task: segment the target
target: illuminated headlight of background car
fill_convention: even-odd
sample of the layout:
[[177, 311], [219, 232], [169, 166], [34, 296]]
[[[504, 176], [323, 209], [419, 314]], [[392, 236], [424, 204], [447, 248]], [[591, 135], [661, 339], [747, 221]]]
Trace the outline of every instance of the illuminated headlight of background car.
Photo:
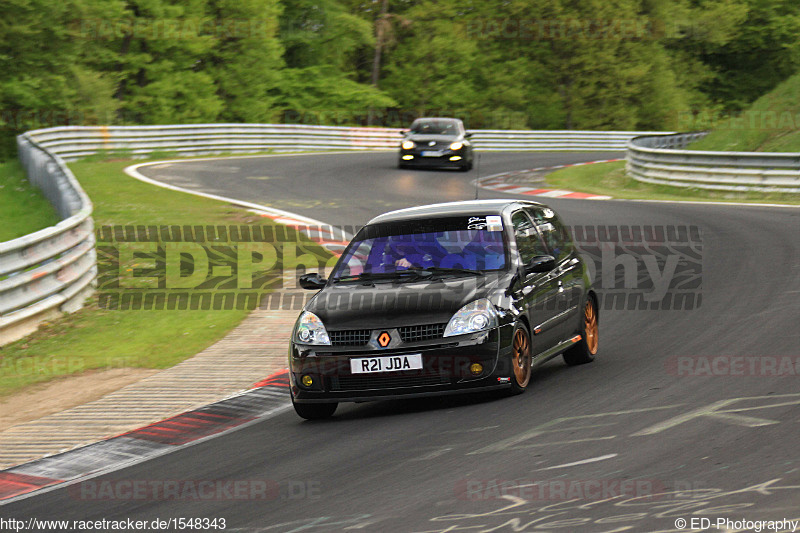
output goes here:
[[460, 335], [491, 329], [497, 327], [498, 322], [497, 317], [497, 312], [491, 302], [487, 299], [483, 298], [472, 302], [464, 306], [455, 313], [445, 328], [444, 337]]
[[410, 150], [414, 148], [415, 147], [415, 143], [413, 141], [407, 140], [403, 142], [401, 146], [403, 150]]
[[296, 326], [294, 338], [296, 342], [304, 344], [317, 345], [331, 345], [330, 340], [326, 330], [321, 320], [313, 313], [306, 311], [301, 314]]
[[458, 141], [450, 144], [449, 148], [451, 149], [449, 150], [456, 151], [461, 150], [464, 145], [464, 143], [460, 141]]

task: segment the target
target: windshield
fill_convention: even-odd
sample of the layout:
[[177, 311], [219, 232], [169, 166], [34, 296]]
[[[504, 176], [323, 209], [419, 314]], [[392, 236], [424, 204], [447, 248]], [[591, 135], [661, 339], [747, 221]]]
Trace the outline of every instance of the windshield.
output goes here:
[[380, 224], [364, 227], [351, 243], [338, 263], [332, 276], [334, 281], [366, 275], [386, 274], [417, 270], [430, 270], [440, 274], [447, 273], [460, 274], [468, 270], [481, 271], [492, 271], [504, 269], [506, 264], [506, 248], [504, 243], [501, 216], [485, 216], [457, 217], [409, 222]]
[[415, 121], [412, 125], [410, 131], [415, 134], [448, 135], [458, 135], [458, 128], [455, 121], [447, 120], [425, 120], [423, 121]]

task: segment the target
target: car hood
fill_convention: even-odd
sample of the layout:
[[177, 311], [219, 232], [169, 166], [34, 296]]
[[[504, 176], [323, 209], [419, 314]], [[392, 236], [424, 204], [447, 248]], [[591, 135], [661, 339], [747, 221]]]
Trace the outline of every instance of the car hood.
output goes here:
[[318, 316], [329, 330], [356, 329], [375, 329], [414, 325], [445, 323], [449, 321], [453, 314], [466, 304], [480, 298], [490, 298], [505, 289], [512, 275], [507, 272], [487, 273], [483, 276], [447, 277], [414, 282], [362, 284], [346, 283], [330, 285], [321, 291], [307, 304], [306, 309]]

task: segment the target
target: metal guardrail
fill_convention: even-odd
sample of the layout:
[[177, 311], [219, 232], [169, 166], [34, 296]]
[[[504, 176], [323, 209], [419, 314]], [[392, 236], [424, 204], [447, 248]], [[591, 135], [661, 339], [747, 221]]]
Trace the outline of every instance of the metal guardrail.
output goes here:
[[[224, 153], [239, 153], [330, 150], [394, 149], [399, 145], [402, 130], [387, 128], [246, 124], [207, 124], [203, 125], [157, 126], [105, 126], [91, 127], [81, 126], [59, 127], [29, 132], [40, 144], [68, 162], [103, 151], [115, 152], [134, 157], [141, 157], [160, 152], [191, 156]], [[494, 130], [472, 130], [472, 141], [477, 149], [483, 151], [546, 151], [569, 150], [592, 151], [624, 151], [628, 140], [638, 135], [660, 133], [654, 132], [531, 131]]]
[[627, 145], [627, 171], [638, 181], [666, 185], [728, 191], [750, 191], [800, 193], [800, 153], [736, 152], [722, 152], [681, 150], [690, 143], [705, 136], [708, 133], [683, 133], [664, 136], [644, 136], [631, 139]]
[[[97, 273], [91, 203], [64, 162], [104, 152], [134, 157], [143, 157], [161, 153], [186, 156], [264, 152], [294, 152], [298, 151], [394, 149], [399, 145], [402, 129], [383, 128], [251, 124], [207, 124], [203, 125], [129, 126], [69, 126], [30, 131], [18, 137], [19, 156], [31, 182], [41, 188], [63, 220], [57, 225], [20, 238], [0, 244], [0, 345], [23, 336], [33, 330], [39, 322], [62, 311], [72, 311], [79, 308], [94, 286]], [[606, 151], [624, 150], [629, 139], [646, 132], [536, 131], [472, 130], [472, 142], [480, 151], [553, 151], [557, 150]]]
[[79, 309], [93, 289], [97, 273], [91, 202], [61, 158], [50, 153], [25, 133], [17, 138], [20, 159], [30, 181], [41, 189], [63, 220], [56, 225], [10, 241], [0, 243], [0, 345], [19, 339], [34, 330], [40, 322], [63, 312], [71, 312]]

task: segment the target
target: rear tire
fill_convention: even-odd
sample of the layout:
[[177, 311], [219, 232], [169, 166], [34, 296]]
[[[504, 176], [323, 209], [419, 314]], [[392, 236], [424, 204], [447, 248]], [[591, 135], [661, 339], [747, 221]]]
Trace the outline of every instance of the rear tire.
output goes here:
[[526, 327], [523, 323], [519, 323], [515, 327], [512, 337], [512, 353], [510, 359], [512, 372], [511, 381], [511, 395], [523, 394], [530, 382], [532, 371], [532, 360], [530, 335]]
[[294, 398], [292, 398], [292, 404], [297, 414], [301, 417], [307, 420], [316, 420], [325, 419], [331, 417], [338, 407], [338, 403], [295, 403]]
[[566, 364], [571, 366], [588, 363], [593, 361], [597, 353], [599, 345], [599, 322], [596, 303], [592, 296], [587, 295], [581, 319], [581, 340], [564, 352], [563, 357]]

